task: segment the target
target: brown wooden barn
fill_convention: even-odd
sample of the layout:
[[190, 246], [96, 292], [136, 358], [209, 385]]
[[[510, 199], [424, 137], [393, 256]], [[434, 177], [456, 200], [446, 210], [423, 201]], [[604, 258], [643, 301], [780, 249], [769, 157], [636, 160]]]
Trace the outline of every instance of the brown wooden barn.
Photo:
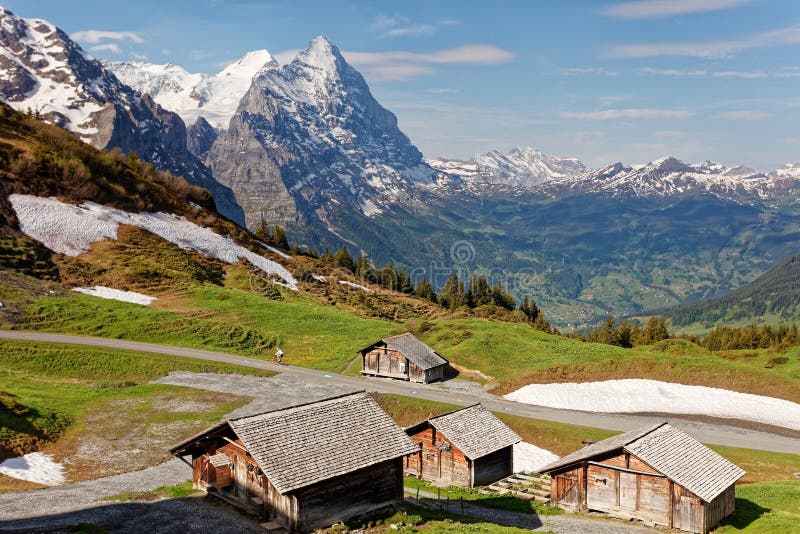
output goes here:
[[378, 405], [368, 394], [358, 392], [294, 407], [226, 420], [174, 447], [170, 453], [181, 458], [191, 455], [194, 486], [281, 524], [293, 532], [304, 532], [399, 505], [403, 498], [403, 457], [418, 448], [413, 442]]
[[411, 333], [405, 333], [380, 340], [365, 348], [358, 351], [362, 358], [362, 374], [373, 376], [380, 376], [401, 379], [414, 382], [425, 383], [443, 379], [448, 363], [445, 359]]
[[465, 487], [472, 487], [489, 484], [513, 474], [513, 445], [521, 441], [519, 436], [483, 406], [475, 405], [430, 418], [406, 429], [407, 433], [418, 446], [418, 451], [405, 457], [404, 466], [405, 472], [434, 482]]
[[735, 511], [734, 484], [745, 472], [689, 435], [665, 423], [661, 423], [622, 434], [585, 447], [543, 468], [542, 472], [552, 475], [551, 503], [571, 511], [584, 510], [598, 510], [616, 517], [641, 520], [645, 522], [695, 533], [706, 533], [713, 529], [720, 521]]

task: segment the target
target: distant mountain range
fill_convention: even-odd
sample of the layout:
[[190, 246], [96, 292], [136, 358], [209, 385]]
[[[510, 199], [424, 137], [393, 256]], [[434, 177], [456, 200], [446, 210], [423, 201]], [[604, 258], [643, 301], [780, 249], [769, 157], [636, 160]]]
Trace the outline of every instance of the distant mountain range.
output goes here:
[[[425, 158], [398, 126], [396, 116], [375, 100], [365, 80], [328, 39], [318, 36], [289, 63], [280, 66], [266, 50], [250, 52], [215, 75], [191, 73], [180, 67], [139, 62], [98, 62], [51, 24], [37, 19], [20, 19], [6, 10], [0, 10], [0, 97], [19, 110], [30, 109], [98, 147], [137, 151], [142, 158], [210, 189], [222, 214], [253, 227], [261, 221], [286, 225], [291, 238], [311, 247], [348, 247], [366, 252], [377, 262], [393, 261], [440, 284], [440, 274], [455, 265], [464, 272], [491, 271], [517, 295], [532, 294], [560, 327], [592, 323], [609, 311], [621, 316], [732, 290], [750, 281], [781, 258], [800, 250], [800, 164], [790, 164], [768, 173], [711, 162], [689, 164], [667, 157], [642, 165], [615, 164], [592, 170], [575, 158], [558, 158], [527, 147], [473, 156], [469, 161]], [[453, 254], [456, 245], [467, 247], [467, 253]]]

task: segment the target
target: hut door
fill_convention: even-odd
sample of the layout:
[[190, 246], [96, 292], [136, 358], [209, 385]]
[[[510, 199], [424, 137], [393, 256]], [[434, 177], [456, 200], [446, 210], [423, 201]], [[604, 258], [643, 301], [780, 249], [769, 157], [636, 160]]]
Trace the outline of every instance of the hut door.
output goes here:
[[235, 479], [237, 496], [243, 499], [247, 499], [247, 475], [245, 462], [241, 460], [237, 456], [235, 460]]
[[697, 500], [687, 496], [681, 496], [680, 507], [681, 522], [680, 529], [686, 531], [696, 533], [701, 532], [701, 517], [698, 500]]
[[636, 509], [637, 499], [637, 475], [632, 473], [620, 472], [619, 475], [619, 505], [622, 509], [632, 511]]

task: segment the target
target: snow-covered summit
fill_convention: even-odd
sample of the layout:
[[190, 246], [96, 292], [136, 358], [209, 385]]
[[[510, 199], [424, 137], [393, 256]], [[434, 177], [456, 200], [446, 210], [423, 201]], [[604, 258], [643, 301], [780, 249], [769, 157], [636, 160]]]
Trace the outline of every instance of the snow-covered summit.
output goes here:
[[432, 159], [427, 162], [438, 170], [458, 175], [474, 188], [489, 185], [501, 185], [525, 188], [530, 188], [550, 181], [575, 178], [589, 170], [582, 162], [575, 158], [563, 158], [547, 155], [540, 151], [529, 147], [514, 147], [506, 154], [496, 150], [483, 154], [475, 154], [469, 162], [441, 159]]
[[278, 67], [277, 63], [267, 50], [250, 51], [215, 75], [200, 73], [190, 73], [181, 67], [170, 64], [165, 65], [139, 62], [105, 62], [106, 67], [113, 71], [119, 79], [143, 93], [148, 94], [163, 107], [180, 115], [187, 125], [194, 125], [201, 116], [216, 129], [226, 129], [241, 99], [250, 87], [254, 78], [264, 71]]
[[[385, 207], [413, 196], [416, 182], [429, 183], [437, 173], [422, 162], [422, 155], [399, 129], [396, 117], [376, 101], [362, 75], [347, 62], [336, 46], [324, 37], [317, 37], [287, 65], [260, 72], [242, 99], [227, 131], [215, 142], [206, 159], [219, 179], [233, 188], [247, 206], [254, 199], [249, 219], [256, 222], [263, 212], [270, 212], [278, 220], [293, 220], [301, 208], [305, 214], [325, 219], [326, 211], [336, 205], [347, 206], [370, 216], [381, 213]], [[241, 139], [252, 140], [243, 147]]]
[[554, 180], [542, 188], [552, 194], [562, 194], [566, 192], [595, 193], [613, 196], [652, 197], [685, 196], [708, 194], [728, 200], [747, 201], [758, 199], [770, 199], [788, 195], [800, 190], [798, 179], [786, 180], [792, 176], [765, 175], [745, 166], [730, 167], [709, 160], [689, 165], [674, 157], [663, 157], [643, 165], [627, 166], [619, 163], [606, 167], [589, 171], [577, 177]]

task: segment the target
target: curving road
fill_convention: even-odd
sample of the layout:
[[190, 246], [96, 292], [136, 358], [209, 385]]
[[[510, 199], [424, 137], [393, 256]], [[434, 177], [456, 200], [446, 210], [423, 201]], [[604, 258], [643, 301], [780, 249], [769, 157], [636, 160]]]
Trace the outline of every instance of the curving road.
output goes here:
[[24, 331], [0, 331], [0, 339], [30, 342], [41, 342], [111, 348], [190, 358], [267, 370], [294, 375], [312, 383], [326, 383], [357, 388], [373, 392], [396, 394], [465, 406], [481, 402], [489, 409], [530, 418], [617, 431], [625, 431], [667, 419], [675, 426], [689, 433], [704, 443], [777, 452], [800, 454], [800, 438], [725, 424], [717, 420], [710, 422], [692, 420], [678, 416], [656, 416], [595, 413], [552, 408], [524, 404], [497, 397], [487, 397], [455, 392], [434, 385], [424, 385], [392, 380], [372, 379], [343, 375], [289, 365], [282, 365], [271, 362], [226, 353], [174, 346], [115, 339]]

